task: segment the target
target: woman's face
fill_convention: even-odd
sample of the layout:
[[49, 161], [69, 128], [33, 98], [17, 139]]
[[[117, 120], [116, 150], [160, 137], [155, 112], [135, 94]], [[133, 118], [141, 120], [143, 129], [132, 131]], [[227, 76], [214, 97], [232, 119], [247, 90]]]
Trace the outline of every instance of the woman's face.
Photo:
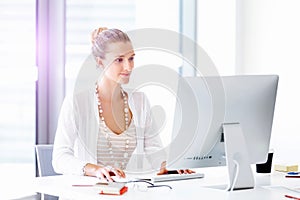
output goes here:
[[108, 46], [107, 51], [105, 55], [105, 59], [100, 59], [98, 60], [98, 64], [103, 67], [104, 71], [104, 77], [108, 78], [111, 80], [121, 84], [127, 84], [129, 81], [130, 75], [132, 70], [134, 66], [134, 56], [135, 56], [132, 45], [130, 42], [115, 42], [117, 43], [112, 43]]

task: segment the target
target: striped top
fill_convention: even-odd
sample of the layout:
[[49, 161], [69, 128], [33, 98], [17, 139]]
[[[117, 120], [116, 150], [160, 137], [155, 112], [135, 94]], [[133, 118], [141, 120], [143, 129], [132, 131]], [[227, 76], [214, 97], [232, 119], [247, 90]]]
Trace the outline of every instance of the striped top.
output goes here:
[[[99, 131], [98, 135], [97, 144], [97, 163], [101, 165], [110, 166], [122, 169], [126, 169], [126, 167], [132, 154], [136, 147], [136, 131], [133, 119], [133, 117], [127, 130], [122, 133], [118, 135], [113, 132], [107, 127], [107, 132], [104, 131], [104, 122], [100, 121]], [[109, 149], [109, 141], [112, 145], [113, 148]], [[108, 133], [109, 140], [106, 138]], [[125, 147], [128, 143], [128, 148]]]

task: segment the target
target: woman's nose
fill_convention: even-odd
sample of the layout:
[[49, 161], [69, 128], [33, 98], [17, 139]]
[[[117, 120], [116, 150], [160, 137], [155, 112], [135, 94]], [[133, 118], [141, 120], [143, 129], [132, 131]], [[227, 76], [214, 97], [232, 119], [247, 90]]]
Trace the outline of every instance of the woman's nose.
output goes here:
[[131, 61], [127, 60], [126, 60], [124, 64], [124, 69], [128, 71], [131, 71], [133, 67], [133, 65]]

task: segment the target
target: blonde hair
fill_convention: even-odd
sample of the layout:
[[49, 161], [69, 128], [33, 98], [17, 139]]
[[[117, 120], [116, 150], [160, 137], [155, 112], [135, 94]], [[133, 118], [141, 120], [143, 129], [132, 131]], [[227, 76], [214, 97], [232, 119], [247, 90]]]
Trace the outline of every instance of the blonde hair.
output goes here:
[[130, 39], [127, 34], [122, 31], [118, 29], [108, 29], [105, 27], [101, 27], [94, 30], [91, 35], [92, 48], [92, 52], [95, 58], [98, 57], [99, 57], [102, 59], [104, 59], [108, 44], [118, 42], [131, 42]]

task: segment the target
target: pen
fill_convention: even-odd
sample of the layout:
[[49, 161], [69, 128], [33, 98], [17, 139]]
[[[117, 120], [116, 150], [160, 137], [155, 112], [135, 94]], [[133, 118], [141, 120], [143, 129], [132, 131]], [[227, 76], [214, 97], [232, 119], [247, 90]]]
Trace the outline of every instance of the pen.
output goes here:
[[91, 187], [96, 185], [84, 185], [80, 184], [71, 185], [74, 187]]
[[295, 199], [296, 200], [300, 200], [300, 198], [288, 195], [285, 195], [286, 198]]
[[289, 172], [286, 174], [291, 175], [298, 175], [300, 173], [298, 172]]
[[284, 177], [289, 178], [300, 178], [300, 175], [287, 175]]

